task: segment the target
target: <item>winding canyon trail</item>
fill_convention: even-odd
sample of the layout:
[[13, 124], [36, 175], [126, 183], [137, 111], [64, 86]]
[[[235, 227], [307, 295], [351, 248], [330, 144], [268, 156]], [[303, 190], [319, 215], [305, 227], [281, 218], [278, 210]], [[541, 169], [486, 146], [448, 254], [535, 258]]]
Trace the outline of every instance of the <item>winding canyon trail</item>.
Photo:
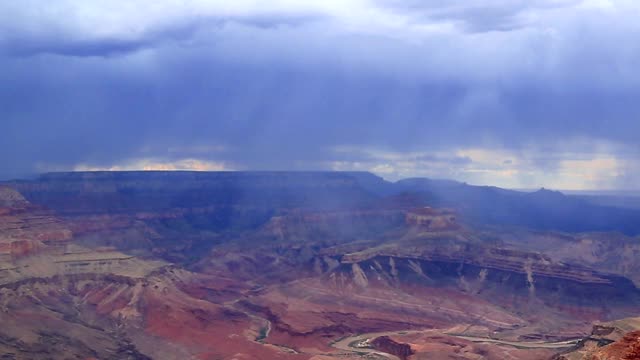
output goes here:
[[[390, 360], [402, 360], [393, 354], [386, 353], [369, 347], [360, 347], [354, 346], [354, 344], [384, 336], [399, 336], [415, 334], [422, 334], [434, 336], [450, 336], [477, 343], [488, 343], [525, 349], [565, 349], [575, 345], [583, 339], [572, 339], [568, 340], [551, 342], [537, 341], [512, 341], [481, 337], [469, 336], [453, 333], [446, 330], [428, 329], [430, 330], [407, 330], [367, 333], [346, 337], [331, 344], [333, 348], [346, 352], [354, 354], [367, 354]], [[252, 313], [236, 306], [239, 299], [226, 303], [225, 305], [235, 310], [241, 311], [253, 319], [263, 324], [265, 330], [260, 339], [255, 340], [266, 346], [271, 346], [290, 353], [300, 353], [292, 348], [269, 343], [267, 339], [272, 328], [272, 324], [270, 320]]]
[[398, 331], [371, 333], [356, 335], [342, 339], [332, 344], [334, 348], [347, 351], [380, 355], [391, 360], [400, 360], [397, 356], [379, 351], [374, 349], [362, 347], [354, 347], [353, 344], [383, 336], [393, 336], [415, 334], [423, 334], [453, 336], [465, 340], [478, 343], [489, 343], [527, 349], [543, 348], [548, 349], [559, 349], [568, 348], [578, 343], [581, 339], [574, 339], [556, 342], [528, 341], [510, 341], [481, 337], [466, 336], [457, 334], [450, 333], [440, 330], [408, 330], [406, 331]]

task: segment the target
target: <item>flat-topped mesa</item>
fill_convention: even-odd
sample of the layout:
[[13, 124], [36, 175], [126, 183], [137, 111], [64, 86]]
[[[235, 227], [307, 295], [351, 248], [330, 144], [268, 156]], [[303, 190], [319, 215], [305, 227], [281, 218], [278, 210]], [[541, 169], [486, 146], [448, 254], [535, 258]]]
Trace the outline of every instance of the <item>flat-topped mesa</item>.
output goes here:
[[370, 173], [358, 172], [208, 172], [168, 171], [132, 171], [128, 172], [81, 172], [45, 174], [34, 180], [7, 183], [20, 191], [30, 201], [46, 206], [62, 214], [93, 213], [126, 213], [183, 208], [244, 206], [278, 208], [291, 208], [308, 207], [316, 209], [354, 207], [363, 207], [375, 200], [374, 189], [388, 185], [384, 180]]
[[417, 227], [428, 230], [454, 230], [459, 229], [459, 225], [457, 223], [457, 216], [454, 210], [450, 209], [437, 209], [429, 207], [423, 207], [421, 208], [417, 208], [411, 209], [406, 212], [405, 219], [407, 225]]

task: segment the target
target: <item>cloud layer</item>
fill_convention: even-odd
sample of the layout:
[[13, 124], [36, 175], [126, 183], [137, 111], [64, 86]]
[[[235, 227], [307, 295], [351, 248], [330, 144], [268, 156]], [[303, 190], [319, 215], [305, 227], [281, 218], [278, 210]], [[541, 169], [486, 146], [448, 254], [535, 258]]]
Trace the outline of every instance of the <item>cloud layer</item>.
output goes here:
[[45, 8], [36, 0], [0, 3], [0, 163], [0, 177], [14, 177], [54, 169], [95, 168], [128, 168], [136, 164], [160, 164], [164, 167], [213, 164], [213, 168], [256, 169], [369, 169], [392, 179], [409, 176], [453, 177], [465, 181], [515, 187], [637, 188], [639, 174], [640, 84], [639, 6], [633, 1], [544, 0], [528, 1], [488, 0], [477, 6], [466, 1], [414, 0], [258, 1], [59, 1]]

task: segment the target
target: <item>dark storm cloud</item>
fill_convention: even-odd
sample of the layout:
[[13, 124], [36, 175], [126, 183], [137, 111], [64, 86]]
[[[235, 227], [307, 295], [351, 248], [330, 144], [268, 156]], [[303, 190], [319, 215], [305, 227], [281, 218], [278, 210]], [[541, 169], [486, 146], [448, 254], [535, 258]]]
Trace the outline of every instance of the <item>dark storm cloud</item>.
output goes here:
[[[639, 9], [634, 3], [557, 1], [513, 2], [488, 0], [483, 7], [460, 1], [394, 2], [330, 1], [305, 6], [281, 0], [271, 7], [218, 5], [195, 1], [190, 12], [169, 2], [145, 14], [105, 12], [103, 3], [77, 11], [92, 21], [72, 16], [66, 21], [24, 15], [16, 4], [4, 12], [0, 54], [0, 159], [2, 176], [18, 176], [48, 169], [69, 169], [80, 164], [106, 167], [145, 157], [170, 161], [193, 157], [249, 169], [318, 169], [340, 164], [382, 164], [390, 158], [383, 153], [403, 154], [418, 166], [469, 168], [479, 163], [473, 156], [459, 153], [461, 149], [480, 148], [507, 151], [495, 166], [516, 169], [525, 157], [534, 170], [564, 171], [565, 160], [584, 160], [607, 154], [631, 163], [638, 154], [640, 76], [635, 70], [640, 59], [639, 28], [632, 15]], [[345, 146], [363, 151], [335, 151]], [[621, 172], [627, 184], [633, 174]], [[458, 173], [442, 170], [445, 176]]]
[[44, 53], [48, 53], [69, 56], [77, 56], [81, 57], [90, 56], [110, 56], [135, 51], [152, 45], [152, 43], [144, 41], [136, 40], [125, 41], [117, 39], [109, 39], [98, 42], [91, 41], [89, 42], [59, 42], [51, 43], [43, 39], [31, 42], [20, 39], [16, 39], [11, 42], [6, 43], [6, 51], [9, 55], [18, 56], [31, 56]]
[[16, 32], [7, 32], [0, 40], [0, 52], [13, 57], [22, 57], [43, 54], [54, 54], [68, 56], [86, 57], [91, 56], [112, 56], [123, 55], [140, 50], [157, 48], [168, 43], [187, 42], [199, 31], [210, 29], [219, 29], [230, 23], [236, 23], [263, 29], [272, 29], [282, 26], [296, 26], [321, 20], [320, 16], [300, 14], [295, 16], [278, 17], [263, 15], [232, 17], [222, 16], [199, 16], [158, 27], [134, 36], [123, 36], [119, 34], [104, 37], [88, 38], [58, 31], [53, 33], [27, 34]]

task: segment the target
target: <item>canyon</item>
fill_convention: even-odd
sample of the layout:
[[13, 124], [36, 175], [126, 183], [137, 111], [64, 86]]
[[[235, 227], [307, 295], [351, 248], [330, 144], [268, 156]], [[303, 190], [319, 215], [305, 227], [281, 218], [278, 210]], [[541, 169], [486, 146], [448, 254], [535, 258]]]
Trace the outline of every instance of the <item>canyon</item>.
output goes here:
[[637, 349], [640, 311], [640, 211], [603, 206], [548, 190], [527, 193], [424, 179], [412, 179], [391, 183], [367, 172], [158, 172], [84, 172], [44, 174], [34, 179], [0, 183], [0, 322], [0, 359], [304, 359], [323, 360], [347, 358], [378, 359], [600, 359], [631, 358]]

